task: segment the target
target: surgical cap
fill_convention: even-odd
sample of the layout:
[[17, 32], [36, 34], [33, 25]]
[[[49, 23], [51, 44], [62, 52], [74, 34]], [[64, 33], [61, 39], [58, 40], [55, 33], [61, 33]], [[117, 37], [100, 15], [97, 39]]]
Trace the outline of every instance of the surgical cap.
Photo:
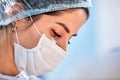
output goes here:
[[91, 1], [89, 0], [0, 0], [0, 26], [4, 26], [9, 24], [17, 20], [20, 20], [21, 19], [29, 16], [41, 14], [55, 11], [63, 10], [71, 8], [87, 8], [91, 7]]

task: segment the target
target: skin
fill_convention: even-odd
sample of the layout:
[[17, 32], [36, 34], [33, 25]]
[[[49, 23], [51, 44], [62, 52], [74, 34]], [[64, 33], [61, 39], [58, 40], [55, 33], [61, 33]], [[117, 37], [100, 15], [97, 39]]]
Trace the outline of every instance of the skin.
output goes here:
[[[33, 18], [34, 22], [37, 26], [40, 32], [46, 34], [47, 37], [51, 39], [52, 38], [54, 38], [56, 41], [58, 46], [65, 50], [67, 49], [68, 40], [73, 37], [73, 36], [77, 34], [78, 31], [82, 25], [86, 20], [87, 19], [87, 15], [85, 11], [82, 9], [67, 9], [69, 10], [61, 11], [59, 16], [55, 16], [43, 14], [40, 18]], [[25, 23], [25, 19], [21, 19], [21, 20], [15, 22], [14, 24], [17, 30], [20, 43], [22, 46], [29, 49], [35, 47], [37, 44], [40, 38], [40, 36], [38, 32], [36, 31], [31, 22], [32, 21], [28, 21], [28, 23]], [[0, 73], [13, 76], [17, 75], [19, 72], [16, 67], [14, 61], [13, 45], [13, 41], [14, 42], [18, 43], [17, 42], [15, 34], [15, 32], [12, 32], [11, 36], [10, 34], [10, 38], [13, 38], [9, 44], [9, 54], [6, 54], [2, 55], [2, 58], [0, 58]], [[69, 30], [65, 30], [65, 26], [63, 25], [66, 25], [68, 29]], [[57, 36], [56, 34], [57, 32]], [[24, 25], [23, 23], [24, 22]]]

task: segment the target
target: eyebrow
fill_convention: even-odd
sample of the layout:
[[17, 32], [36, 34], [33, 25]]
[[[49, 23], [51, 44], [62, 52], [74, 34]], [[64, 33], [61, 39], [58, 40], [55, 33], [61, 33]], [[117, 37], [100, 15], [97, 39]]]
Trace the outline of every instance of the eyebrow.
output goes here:
[[56, 22], [56, 23], [64, 28], [67, 33], [70, 33], [70, 31], [68, 27], [67, 28], [67, 24], [66, 26], [65, 24], [60, 22]]
[[[56, 22], [56, 23], [64, 28], [67, 33], [70, 33], [70, 31], [68, 27], [68, 26], [63, 23], [59, 22]], [[77, 35], [78, 34], [73, 34], [72, 36], [76, 37]]]

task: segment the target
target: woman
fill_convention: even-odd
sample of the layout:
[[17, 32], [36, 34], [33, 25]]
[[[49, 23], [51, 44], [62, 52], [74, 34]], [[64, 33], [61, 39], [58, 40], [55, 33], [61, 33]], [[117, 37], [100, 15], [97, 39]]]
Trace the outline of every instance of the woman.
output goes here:
[[32, 0], [1, 0], [0, 3], [0, 74], [0, 79], [5, 80], [36, 80], [38, 79], [32, 76], [34, 76], [44, 74], [51, 71], [52, 70], [64, 59], [67, 54], [66, 52], [68, 40], [75, 36], [82, 25], [86, 20], [88, 16], [88, 7], [90, 7], [90, 1], [84, 0]]

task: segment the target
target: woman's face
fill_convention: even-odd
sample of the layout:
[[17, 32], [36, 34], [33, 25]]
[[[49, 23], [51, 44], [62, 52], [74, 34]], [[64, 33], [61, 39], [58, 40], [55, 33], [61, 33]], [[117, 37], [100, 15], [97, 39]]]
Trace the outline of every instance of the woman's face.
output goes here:
[[[59, 46], [65, 50], [66, 50], [69, 39], [73, 37], [73, 36], [77, 34], [78, 31], [82, 25], [85, 21], [87, 17], [87, 16], [86, 12], [82, 9], [68, 9], [70, 10], [61, 11], [57, 14], [59, 15], [49, 15], [43, 14], [39, 19], [35, 20], [34, 21], [34, 22], [37, 26], [40, 32], [46, 34], [47, 37], [51, 39], [52, 38], [54, 38], [56, 41], [58, 46]], [[36, 46], [39, 40], [39, 35], [37, 31], [36, 31], [33, 27], [28, 29], [24, 32], [25, 31], [19, 31], [18, 34], [20, 42], [20, 44], [27, 48], [31, 48], [35, 46], [35, 44]]]

